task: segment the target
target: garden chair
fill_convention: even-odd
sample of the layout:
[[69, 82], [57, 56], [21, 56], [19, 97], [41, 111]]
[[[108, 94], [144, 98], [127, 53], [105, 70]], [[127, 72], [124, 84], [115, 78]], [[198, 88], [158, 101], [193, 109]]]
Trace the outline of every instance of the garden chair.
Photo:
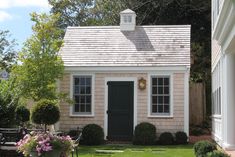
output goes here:
[[[74, 145], [75, 143], [74, 150], [72, 153], [72, 157], [79, 157], [78, 156], [78, 149], [79, 143], [82, 137], [82, 130], [78, 129], [79, 133], [78, 137], [74, 140]], [[75, 155], [76, 156], [74, 156], [74, 155]]]

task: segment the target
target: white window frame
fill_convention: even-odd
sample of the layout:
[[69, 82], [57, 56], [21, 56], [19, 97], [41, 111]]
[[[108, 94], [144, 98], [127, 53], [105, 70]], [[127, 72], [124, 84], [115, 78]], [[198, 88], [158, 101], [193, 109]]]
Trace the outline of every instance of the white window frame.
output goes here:
[[[222, 64], [221, 60], [219, 60], [214, 68], [212, 72], [212, 117], [221, 117], [222, 113], [222, 72], [221, 74], [222, 70]], [[220, 90], [220, 94], [219, 92]]]
[[86, 76], [90, 76], [91, 78], [91, 89], [92, 87], [91, 92], [92, 96], [91, 101], [91, 113], [82, 113], [74, 112], [74, 104], [70, 106], [70, 116], [73, 117], [93, 117], [95, 116], [94, 112], [95, 96], [95, 91], [94, 93], [95, 87], [95, 74], [87, 73], [74, 73], [70, 75], [70, 97], [73, 101], [74, 89], [74, 77]]
[[[157, 118], [173, 118], [173, 112], [174, 108], [173, 97], [174, 97], [173, 92], [173, 73], [168, 72], [166, 73], [149, 73], [148, 76], [148, 105], [147, 104], [148, 108], [148, 117], [152, 118], [156, 117]], [[152, 102], [151, 104], [152, 92], [151, 94], [152, 90], [152, 77], [169, 77], [170, 96], [170, 103], [169, 105], [170, 109], [170, 113], [169, 115], [161, 114], [152, 114], [151, 108]]]
[[132, 23], [133, 19], [133, 16], [131, 15], [123, 15], [123, 23], [128, 24], [128, 23]]

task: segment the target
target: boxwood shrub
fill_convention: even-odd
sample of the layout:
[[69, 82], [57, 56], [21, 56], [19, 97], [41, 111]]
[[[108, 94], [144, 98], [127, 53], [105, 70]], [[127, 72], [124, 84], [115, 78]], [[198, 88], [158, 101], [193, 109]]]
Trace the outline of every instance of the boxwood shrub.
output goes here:
[[176, 132], [175, 136], [175, 140], [176, 144], [187, 144], [188, 143], [187, 139], [188, 141], [188, 137], [186, 133], [181, 131], [177, 132]]
[[207, 155], [207, 153], [214, 152], [212, 151], [216, 150], [216, 145], [214, 143], [207, 141], [200, 141], [196, 143], [195, 142], [193, 149], [194, 147], [194, 150], [196, 157], [206, 157]]
[[23, 123], [26, 122], [30, 120], [30, 110], [26, 107], [23, 105], [21, 105], [17, 107], [15, 111], [16, 115], [16, 121], [21, 122], [19, 123]]
[[215, 151], [208, 153], [207, 152], [207, 157], [230, 157], [230, 156], [220, 151], [216, 150]]
[[82, 137], [81, 144], [90, 145], [99, 145], [103, 143], [104, 141], [104, 133], [102, 127], [98, 126], [100, 125], [94, 124], [89, 124], [85, 126], [82, 131]]
[[164, 133], [160, 134], [159, 140], [159, 144], [164, 145], [170, 145], [174, 144], [174, 138], [172, 134], [173, 133], [167, 132], [162, 132]]
[[155, 143], [156, 137], [156, 128], [153, 124], [145, 122], [141, 123], [136, 126], [134, 131], [133, 144], [138, 145], [151, 145]]
[[32, 109], [32, 113], [31, 118], [34, 123], [39, 124], [51, 125], [56, 123], [60, 118], [60, 112], [59, 107], [56, 102], [55, 100], [51, 100], [43, 99], [39, 101], [38, 101]]

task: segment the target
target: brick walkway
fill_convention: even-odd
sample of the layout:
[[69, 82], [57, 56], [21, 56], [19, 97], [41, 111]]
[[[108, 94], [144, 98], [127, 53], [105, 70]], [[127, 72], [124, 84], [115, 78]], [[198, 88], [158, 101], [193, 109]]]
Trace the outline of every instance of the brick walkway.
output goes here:
[[227, 154], [231, 155], [231, 157], [235, 157], [235, 151], [226, 151]]
[[211, 140], [211, 135], [203, 135], [199, 136], [190, 136], [189, 139], [189, 143], [193, 144], [197, 142], [202, 140], [206, 140], [211, 141], [212, 139]]

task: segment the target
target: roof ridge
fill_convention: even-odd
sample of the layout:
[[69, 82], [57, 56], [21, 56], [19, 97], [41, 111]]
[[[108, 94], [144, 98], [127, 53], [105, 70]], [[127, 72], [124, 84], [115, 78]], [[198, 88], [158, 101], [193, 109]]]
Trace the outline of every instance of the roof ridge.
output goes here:
[[[89, 29], [87, 28], [92, 29], [112, 29], [116, 28], [120, 29], [120, 26], [68, 26], [67, 29]], [[139, 26], [135, 26], [138, 28], [167, 28], [165, 27], [169, 28], [173, 28], [178, 27], [176, 28], [183, 27], [181, 28], [187, 27], [191, 27], [191, 25], [143, 25]]]

